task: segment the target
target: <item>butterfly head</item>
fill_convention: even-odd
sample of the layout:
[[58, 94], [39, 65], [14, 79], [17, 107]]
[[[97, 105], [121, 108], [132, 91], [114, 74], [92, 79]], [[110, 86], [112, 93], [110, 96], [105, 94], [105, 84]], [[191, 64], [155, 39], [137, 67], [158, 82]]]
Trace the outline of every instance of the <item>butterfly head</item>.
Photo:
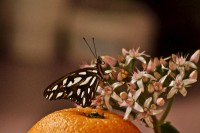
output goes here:
[[106, 64], [105, 63], [101, 57], [99, 55], [96, 60], [96, 63], [102, 65]]

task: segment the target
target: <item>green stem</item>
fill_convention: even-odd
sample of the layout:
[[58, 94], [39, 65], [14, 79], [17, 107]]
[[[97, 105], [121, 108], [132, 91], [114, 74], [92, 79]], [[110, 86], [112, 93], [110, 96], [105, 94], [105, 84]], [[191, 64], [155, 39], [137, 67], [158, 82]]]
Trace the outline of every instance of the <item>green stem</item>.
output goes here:
[[173, 96], [170, 100], [169, 98], [169, 101], [165, 110], [165, 111], [160, 119], [157, 124], [157, 126], [159, 126], [163, 124], [171, 109], [174, 99], [174, 98]]
[[154, 129], [153, 127], [154, 133], [161, 133], [160, 127], [164, 122], [170, 111], [174, 100], [174, 96], [173, 98], [169, 99], [169, 101], [165, 110], [165, 111], [161, 117], [159, 121], [156, 116], [152, 116], [152, 118], [154, 122]]
[[160, 133], [160, 131], [159, 127], [155, 127], [153, 128], [154, 132], [155, 133]]
[[157, 124], [158, 122], [158, 120], [156, 116], [152, 116], [154, 126], [153, 131], [154, 129], [154, 133], [161, 133], [160, 128]]

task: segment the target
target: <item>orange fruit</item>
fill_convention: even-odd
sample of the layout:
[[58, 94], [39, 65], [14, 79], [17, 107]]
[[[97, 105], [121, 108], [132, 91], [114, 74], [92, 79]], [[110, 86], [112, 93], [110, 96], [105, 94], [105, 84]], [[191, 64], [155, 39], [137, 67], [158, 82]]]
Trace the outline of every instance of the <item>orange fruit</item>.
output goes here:
[[116, 114], [111, 113], [111, 112], [99, 109], [85, 108], [72, 108], [68, 109], [65, 109], [54, 112], [46, 116], [37, 122], [28, 132], [29, 133], [55, 133], [53, 132], [62, 133], [141, 133], [137, 127], [129, 121], [125, 120], [120, 116]]

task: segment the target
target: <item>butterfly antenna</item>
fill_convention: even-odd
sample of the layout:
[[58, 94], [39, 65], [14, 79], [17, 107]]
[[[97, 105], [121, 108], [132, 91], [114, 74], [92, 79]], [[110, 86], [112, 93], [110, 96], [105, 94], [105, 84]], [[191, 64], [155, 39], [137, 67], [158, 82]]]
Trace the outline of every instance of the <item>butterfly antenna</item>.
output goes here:
[[94, 39], [94, 37], [92, 38], [94, 47], [96, 57], [97, 59], [97, 54], [96, 47]]
[[[83, 39], [84, 40], [86, 44], [89, 48], [95, 58], [97, 58], [97, 57], [94, 52], [93, 52], [86, 39], [85, 38], [84, 36]], [[96, 49], [95, 50], [96, 52]]]

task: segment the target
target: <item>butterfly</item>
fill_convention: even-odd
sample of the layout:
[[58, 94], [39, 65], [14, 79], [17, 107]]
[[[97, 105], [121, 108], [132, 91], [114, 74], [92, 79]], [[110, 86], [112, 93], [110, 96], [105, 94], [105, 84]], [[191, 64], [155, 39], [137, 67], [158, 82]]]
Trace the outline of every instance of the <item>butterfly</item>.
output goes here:
[[94, 99], [96, 91], [100, 82], [104, 80], [104, 77], [105, 73], [103, 70], [102, 66], [104, 63], [104, 62], [100, 56], [97, 56], [94, 40], [94, 37], [93, 39], [93, 43], [95, 51], [94, 53], [91, 48], [87, 42], [85, 38], [83, 38], [90, 50], [96, 59], [96, 65], [93, 67], [87, 67], [70, 73], [60, 78], [48, 86], [45, 90], [43, 94], [46, 99], [50, 100], [65, 99], [69, 99], [79, 105], [83, 107], [90, 106], [92, 98], [93, 99]]

